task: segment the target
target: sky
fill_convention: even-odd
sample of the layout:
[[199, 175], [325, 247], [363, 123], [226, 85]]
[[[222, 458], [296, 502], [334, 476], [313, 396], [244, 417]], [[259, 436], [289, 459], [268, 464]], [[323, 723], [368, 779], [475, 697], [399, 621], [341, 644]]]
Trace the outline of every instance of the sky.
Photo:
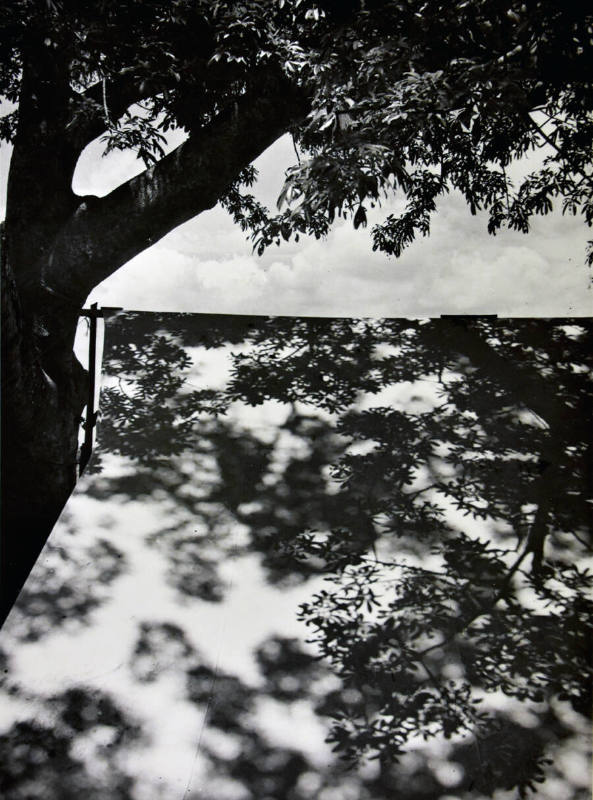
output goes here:
[[[135, 258], [93, 291], [87, 302], [140, 310], [328, 316], [438, 316], [442, 314], [497, 314], [501, 316], [590, 316], [593, 312], [593, 294], [590, 269], [585, 265], [585, 245], [591, 234], [581, 218], [563, 217], [559, 211], [535, 220], [529, 235], [504, 230], [494, 237], [487, 234], [485, 214], [471, 215], [461, 195], [451, 194], [440, 201], [429, 238], [417, 240], [398, 260], [372, 251], [370, 233], [371, 224], [402, 205], [399, 198], [370, 217], [369, 228], [355, 231], [349, 222], [339, 221], [324, 241], [302, 236], [299, 243], [290, 242], [271, 247], [261, 258], [252, 253], [252, 244], [219, 206], [182, 225]], [[143, 168], [131, 153], [114, 153], [102, 158], [102, 145], [97, 141], [85, 148], [72, 181], [76, 193], [104, 195]], [[279, 139], [255, 162], [260, 174], [255, 194], [273, 209], [282, 187], [284, 170], [296, 160], [292, 144], [288, 136]], [[0, 213], [4, 215], [6, 177], [10, 150], [5, 145], [0, 154], [3, 187]], [[525, 174], [529, 164], [517, 164], [515, 174]]]

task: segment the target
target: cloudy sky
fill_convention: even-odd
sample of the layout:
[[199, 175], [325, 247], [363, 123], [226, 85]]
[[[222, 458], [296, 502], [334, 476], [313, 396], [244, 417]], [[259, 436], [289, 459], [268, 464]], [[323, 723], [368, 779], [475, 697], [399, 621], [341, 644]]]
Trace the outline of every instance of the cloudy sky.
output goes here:
[[[218, 207], [179, 227], [121, 269], [93, 292], [88, 302], [140, 310], [311, 315], [383, 316], [497, 313], [502, 316], [591, 316], [593, 307], [590, 271], [585, 264], [585, 244], [590, 232], [580, 218], [564, 217], [558, 212], [536, 221], [529, 235], [506, 231], [494, 237], [487, 235], [485, 216], [472, 217], [461, 196], [453, 195], [441, 201], [430, 238], [417, 240], [399, 260], [372, 252], [369, 229], [354, 231], [349, 223], [338, 224], [324, 242], [309, 238], [270, 249], [261, 259], [252, 253], [252, 246], [225, 211]], [[133, 155], [117, 153], [102, 159], [100, 145], [94, 142], [83, 154], [75, 174], [74, 189], [81, 194], [105, 194], [143, 167]], [[291, 141], [284, 136], [256, 161], [260, 174], [257, 195], [272, 208], [281, 188], [284, 171], [295, 159]], [[6, 181], [9, 154], [6, 146], [1, 156], [2, 184]], [[383, 208], [372, 221], [379, 221], [390, 209]]]

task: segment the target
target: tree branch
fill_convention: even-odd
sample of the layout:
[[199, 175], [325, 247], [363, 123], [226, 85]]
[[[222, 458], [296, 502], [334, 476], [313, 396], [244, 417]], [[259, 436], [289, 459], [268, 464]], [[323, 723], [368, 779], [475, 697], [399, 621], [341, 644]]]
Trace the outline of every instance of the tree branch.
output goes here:
[[[554, 141], [534, 119], [528, 111], [527, 118], [530, 125], [544, 141], [549, 146], [563, 159], [566, 160], [566, 155], [558, 145]], [[581, 169], [577, 168], [574, 172], [581, 176], [581, 180], [591, 184], [593, 176], [586, 173]], [[548, 116], [547, 112], [543, 112]]]
[[[147, 88], [141, 92], [136, 79], [129, 73], [122, 71], [115, 80], [104, 79], [99, 81], [88, 88], [83, 92], [72, 92], [72, 98], [75, 105], [84, 110], [79, 119], [72, 123], [68, 130], [72, 146], [79, 152], [88, 144], [107, 130], [109, 119], [115, 121], [119, 119], [130, 106], [148, 97], [151, 93]], [[89, 107], [91, 103], [94, 108], [94, 113], [89, 113]], [[106, 106], [108, 111], [108, 119], [106, 119]]]
[[215, 205], [221, 194], [236, 177], [238, 173], [308, 112], [307, 98], [286, 81], [275, 80], [271, 86], [258, 86], [258, 96], [246, 95], [232, 109], [195, 134], [156, 164], [117, 188], [104, 198], [84, 197], [56, 239], [43, 276], [45, 286], [51, 291], [70, 296], [75, 303], [82, 303], [92, 289], [130, 259], [157, 241], [177, 226]]

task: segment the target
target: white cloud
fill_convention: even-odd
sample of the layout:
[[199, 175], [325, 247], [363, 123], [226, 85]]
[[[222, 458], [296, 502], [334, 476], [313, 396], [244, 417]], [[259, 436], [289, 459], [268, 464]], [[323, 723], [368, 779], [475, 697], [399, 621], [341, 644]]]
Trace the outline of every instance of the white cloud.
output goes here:
[[[94, 291], [88, 300], [133, 309], [223, 313], [254, 313], [283, 315], [412, 316], [448, 313], [497, 313], [502, 316], [591, 316], [593, 308], [590, 271], [584, 264], [586, 239], [589, 232], [580, 218], [565, 218], [558, 212], [535, 220], [530, 235], [505, 230], [494, 237], [487, 235], [485, 215], [471, 216], [462, 198], [454, 194], [443, 199], [434, 218], [431, 237], [418, 240], [397, 260], [372, 252], [369, 229], [354, 231], [348, 222], [335, 226], [325, 241], [307, 238], [270, 248], [260, 259], [252, 253], [252, 244], [219, 206], [178, 227], [148, 250], [136, 257]], [[116, 153], [101, 159], [99, 143], [94, 143], [82, 154], [73, 185], [78, 192], [104, 194], [143, 168], [131, 154]], [[283, 137], [255, 162], [261, 174], [255, 191], [261, 200], [273, 208], [282, 184], [284, 171], [295, 159], [290, 137]], [[379, 221], [391, 208], [373, 212], [373, 221]], [[516, 172], [525, 172], [526, 165], [518, 165]]]
[[91, 297], [102, 304], [149, 310], [300, 315], [392, 316], [452, 313], [497, 313], [502, 316], [536, 316], [591, 315], [593, 308], [589, 271], [584, 264], [586, 232], [580, 221], [554, 214], [536, 221], [529, 236], [505, 230], [495, 237], [487, 235], [484, 216], [471, 217], [461, 197], [445, 197], [434, 220], [432, 236], [417, 241], [397, 260], [372, 252], [368, 230], [353, 230], [347, 222], [335, 227], [324, 242], [309, 238], [271, 248], [261, 259], [254, 255], [244, 235], [219, 208], [183, 225], [137, 257], [95, 291]]

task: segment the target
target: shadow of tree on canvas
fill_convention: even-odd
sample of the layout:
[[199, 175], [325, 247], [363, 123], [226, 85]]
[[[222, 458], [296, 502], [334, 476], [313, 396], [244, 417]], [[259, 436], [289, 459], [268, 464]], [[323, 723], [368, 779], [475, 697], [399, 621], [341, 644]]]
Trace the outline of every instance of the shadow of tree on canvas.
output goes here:
[[[253, 650], [259, 680], [222, 670], [198, 652], [181, 623], [147, 618], [139, 621], [129, 666], [132, 681], [155, 685], [173, 668], [185, 697], [206, 719], [197, 750], [208, 781], [194, 797], [253, 797], [388, 798], [397, 793], [413, 800], [437, 799], [453, 792], [469, 800], [512, 789], [523, 796], [545, 781], [561, 781], [567, 796], [584, 799], [586, 788], [560, 766], [565, 749], [583, 750], [591, 704], [591, 575], [585, 567], [590, 556], [591, 458], [591, 324], [582, 320], [307, 320], [175, 315], [124, 314], [108, 321], [98, 448], [87, 483], [87, 498], [99, 502], [149, 505], [158, 524], [144, 536], [146, 547], [165, 561], [167, 581], [182, 607], [197, 602], [221, 606], [233, 593], [224, 569], [256, 556], [259, 580], [281, 591], [309, 583], [312, 593], [299, 612], [312, 637], [308, 648], [289, 637], [272, 636]], [[26, 642], [63, 625], [64, 609], [78, 614], [80, 625], [90, 624], [129, 569], [125, 554], [106, 539], [88, 549], [92, 580], [76, 580], [82, 560], [65, 552], [55, 555], [55, 579], [43, 572], [20, 599], [15, 635]], [[295, 719], [305, 706], [308, 724], [318, 725], [341, 760], [322, 766], [297, 742], [290, 746], [266, 727], [266, 720]]]

